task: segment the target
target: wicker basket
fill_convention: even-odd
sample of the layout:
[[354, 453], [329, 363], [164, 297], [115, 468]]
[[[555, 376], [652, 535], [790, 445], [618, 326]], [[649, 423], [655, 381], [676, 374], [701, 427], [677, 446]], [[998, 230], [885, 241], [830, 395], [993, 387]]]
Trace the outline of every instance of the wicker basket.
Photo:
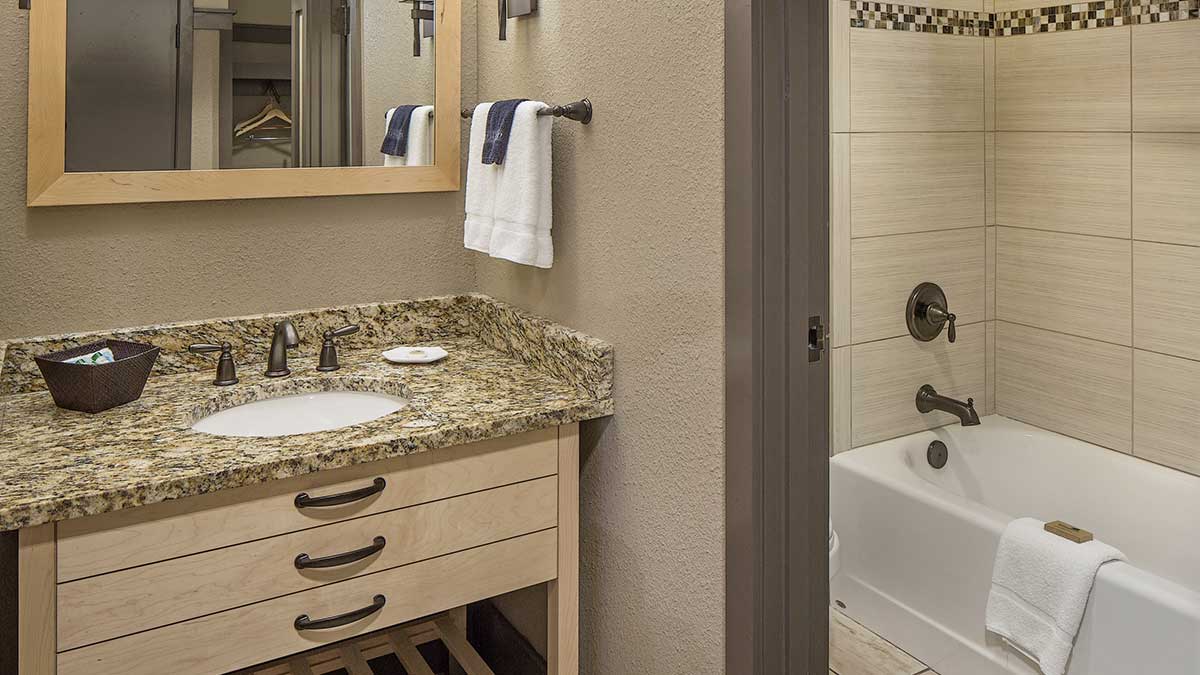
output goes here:
[[[135, 400], [140, 397], [160, 350], [157, 346], [114, 340], [105, 340], [34, 358], [58, 407], [90, 413], [97, 413]], [[106, 347], [112, 351], [115, 359], [113, 363], [92, 365], [65, 363], [66, 360], [94, 352]]]

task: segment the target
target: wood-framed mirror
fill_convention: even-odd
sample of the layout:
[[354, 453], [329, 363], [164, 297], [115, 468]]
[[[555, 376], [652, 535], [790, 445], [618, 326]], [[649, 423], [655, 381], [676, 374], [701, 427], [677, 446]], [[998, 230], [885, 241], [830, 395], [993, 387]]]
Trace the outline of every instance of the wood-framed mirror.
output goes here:
[[452, 191], [460, 189], [461, 0], [32, 0], [30, 19], [27, 205], [42, 206], [215, 200]]

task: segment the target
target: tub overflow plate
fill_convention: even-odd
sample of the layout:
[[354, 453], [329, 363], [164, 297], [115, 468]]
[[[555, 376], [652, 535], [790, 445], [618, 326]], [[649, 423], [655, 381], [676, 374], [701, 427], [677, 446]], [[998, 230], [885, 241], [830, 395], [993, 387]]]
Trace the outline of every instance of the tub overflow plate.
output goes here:
[[948, 448], [945, 443], [939, 440], [935, 440], [928, 446], [927, 453], [927, 460], [931, 467], [935, 469], [941, 469], [947, 464], [949, 455]]

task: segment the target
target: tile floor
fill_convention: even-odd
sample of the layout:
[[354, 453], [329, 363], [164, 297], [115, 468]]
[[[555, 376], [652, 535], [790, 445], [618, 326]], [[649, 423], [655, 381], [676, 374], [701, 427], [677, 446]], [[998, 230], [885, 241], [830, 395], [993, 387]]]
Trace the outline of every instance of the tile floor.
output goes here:
[[830, 656], [829, 675], [938, 675], [933, 670], [882, 638], [838, 611], [830, 609]]

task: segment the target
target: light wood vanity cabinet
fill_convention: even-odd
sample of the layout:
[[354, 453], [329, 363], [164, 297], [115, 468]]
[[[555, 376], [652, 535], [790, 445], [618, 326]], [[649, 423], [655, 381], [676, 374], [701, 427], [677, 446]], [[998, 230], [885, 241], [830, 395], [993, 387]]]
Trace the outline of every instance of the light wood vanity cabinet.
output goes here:
[[[20, 530], [19, 654], [21, 675], [218, 675], [312, 649], [535, 584], [549, 582], [550, 673], [577, 673], [578, 471], [578, 425], [574, 424], [460, 447], [433, 451]], [[296, 625], [299, 616], [316, 622], [359, 611], [358, 619], [330, 628], [305, 629]]]

